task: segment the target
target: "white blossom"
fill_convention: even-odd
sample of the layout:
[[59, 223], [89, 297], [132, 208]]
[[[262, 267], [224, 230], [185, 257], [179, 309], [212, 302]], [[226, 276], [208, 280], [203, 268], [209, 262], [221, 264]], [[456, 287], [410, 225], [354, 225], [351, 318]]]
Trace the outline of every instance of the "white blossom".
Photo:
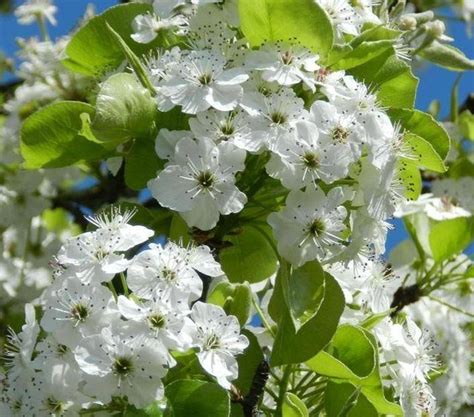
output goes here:
[[320, 188], [309, 187], [304, 191], [297, 190], [291, 191], [286, 200], [286, 207], [278, 213], [272, 213], [268, 218], [268, 222], [272, 227], [278, 243], [278, 251], [295, 266], [300, 266], [308, 261], [316, 259], [323, 260], [335, 254], [343, 248], [342, 244], [343, 240], [342, 233], [346, 228], [344, 222], [347, 215], [347, 209], [341, 204], [346, 200], [343, 191], [340, 187], [334, 188], [326, 195]]
[[230, 389], [230, 381], [236, 379], [238, 375], [238, 367], [235, 356], [241, 353], [247, 348], [249, 341], [245, 336], [240, 334], [240, 326], [236, 316], [227, 316], [222, 308], [209, 304], [198, 302], [193, 305], [191, 317], [196, 326], [196, 332], [194, 336], [194, 342], [199, 349], [197, 356], [202, 367], [210, 374], [216, 377], [218, 383], [226, 389]]
[[240, 212], [247, 200], [246, 196], [235, 186], [235, 174], [244, 169], [245, 152], [229, 143], [221, 143], [216, 145], [209, 139], [199, 139], [195, 140], [184, 138], [177, 143], [174, 161], [166, 166], [157, 178], [149, 181], [148, 186], [154, 197], [164, 206], [179, 212], [189, 225], [205, 230], [211, 229], [218, 223], [220, 213], [224, 215]]

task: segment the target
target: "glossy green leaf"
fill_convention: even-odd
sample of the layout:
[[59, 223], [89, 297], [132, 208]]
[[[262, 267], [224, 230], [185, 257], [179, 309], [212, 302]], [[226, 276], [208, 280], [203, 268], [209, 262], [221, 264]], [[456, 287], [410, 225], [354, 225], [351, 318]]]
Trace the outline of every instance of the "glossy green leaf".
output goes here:
[[108, 9], [103, 13], [92, 18], [73, 35], [66, 48], [67, 59], [63, 63], [70, 69], [87, 75], [98, 76], [115, 69], [125, 60], [123, 52], [113, 35], [107, 28], [107, 23], [116, 31], [130, 48], [139, 56], [159, 45], [158, 39], [148, 44], [139, 44], [130, 37], [133, 32], [132, 21], [137, 15], [151, 12], [153, 6], [141, 3], [131, 3], [114, 6]]
[[238, 355], [237, 358], [239, 373], [238, 378], [232, 383], [237, 387], [245, 394], [250, 390], [257, 369], [264, 359], [264, 355], [256, 337], [252, 332], [243, 328], [242, 333], [249, 339], [249, 345], [242, 354]]
[[417, 162], [410, 159], [401, 158], [397, 163], [397, 173], [399, 181], [403, 188], [403, 193], [405, 197], [411, 200], [416, 200], [421, 193], [422, 187], [422, 181], [420, 171], [419, 171]]
[[103, 83], [96, 102], [96, 113], [93, 120], [92, 129], [96, 137], [103, 142], [110, 142], [115, 145], [131, 139], [147, 139], [152, 141], [156, 133], [155, 124], [155, 120], [157, 113], [156, 104], [149, 92], [144, 88], [133, 74], [125, 73], [120, 73], [112, 76]]
[[392, 120], [401, 124], [406, 130], [419, 136], [429, 143], [443, 160], [446, 158], [450, 147], [450, 139], [445, 129], [429, 114], [418, 110], [406, 109], [389, 109], [388, 113]]
[[257, 46], [270, 41], [283, 41], [296, 42], [324, 56], [332, 47], [334, 34], [331, 21], [322, 7], [312, 0], [239, 0], [239, 9], [242, 31], [252, 46]]
[[216, 285], [210, 294], [208, 295], [207, 302], [213, 304], [221, 306], [228, 315], [233, 315], [237, 317], [241, 326], [244, 326], [248, 320], [250, 315], [252, 302], [252, 292], [249, 285], [247, 283], [241, 284], [234, 284], [224, 281]]
[[435, 40], [432, 44], [422, 50], [419, 55], [439, 66], [455, 71], [474, 70], [474, 60], [467, 58], [462, 51], [450, 45], [441, 43]]
[[466, 110], [460, 114], [459, 117], [458, 123], [462, 134], [464, 138], [474, 141], [474, 115], [468, 110]]
[[349, 325], [342, 325], [337, 330], [329, 346], [328, 351], [322, 351], [310, 360], [306, 362], [309, 368], [322, 375], [353, 381], [358, 383], [369, 377], [374, 370], [376, 363], [376, 353], [370, 341], [367, 337], [363, 329]]
[[168, 385], [165, 389], [165, 395], [169, 402], [172, 417], [189, 417], [192, 409], [192, 417], [228, 417], [230, 413], [230, 400], [227, 392], [217, 384], [213, 383], [195, 380], [178, 380]]
[[[396, 404], [388, 401], [385, 397], [380, 375], [377, 343], [374, 337], [364, 328], [348, 325], [342, 325], [338, 329], [328, 347], [306, 363], [309, 368], [322, 375], [328, 376], [334, 381], [340, 383], [350, 383], [353, 387], [352, 392], [357, 388], [380, 414], [402, 415], [400, 407]], [[349, 400], [351, 393], [344, 389]], [[357, 395], [354, 401], [358, 400]]]
[[364, 82], [372, 87], [377, 93], [378, 98], [381, 104], [388, 107], [412, 108], [414, 105], [418, 80], [413, 74], [409, 65], [396, 57], [393, 46], [381, 54], [361, 65], [350, 69], [349, 72], [359, 80]]
[[356, 67], [365, 63], [384, 53], [384, 52], [392, 47], [393, 42], [389, 40], [378, 40], [380, 41], [363, 42], [342, 55], [339, 55], [336, 60], [332, 57], [331, 63], [331, 68], [335, 70], [347, 70]]
[[460, 253], [471, 243], [474, 237], [474, 218], [468, 218], [462, 217], [458, 218], [436, 222], [431, 228], [429, 239], [431, 249], [433, 257], [436, 262], [440, 262]]
[[309, 417], [309, 413], [307, 408], [303, 401], [296, 396], [295, 394], [287, 392], [284, 396], [283, 400], [282, 409], [282, 417]]
[[20, 147], [22, 155], [25, 160], [25, 167], [30, 169], [41, 168], [54, 168], [68, 166], [81, 161], [99, 159], [104, 156], [107, 152], [103, 147], [82, 135], [83, 123], [82, 115], [91, 116], [94, 112], [94, 107], [85, 103], [68, 101], [54, 103], [43, 108], [30, 116], [24, 123], [21, 129], [21, 140]]
[[361, 392], [357, 393], [355, 387], [349, 384], [345, 384], [329, 382], [326, 389], [325, 396], [325, 408], [328, 416], [343, 417], [377, 417], [380, 415], [375, 408]]
[[[324, 288], [324, 296], [322, 301], [316, 314], [308, 320], [297, 330], [293, 322], [293, 319], [288, 308], [282, 312], [280, 320], [278, 324], [278, 330], [271, 358], [271, 363], [275, 366], [290, 363], [301, 363], [313, 357], [327, 345], [335, 333], [341, 315], [345, 305], [345, 301], [342, 291], [337, 282], [331, 275], [325, 273], [324, 276], [314, 276], [320, 286]], [[286, 301], [289, 296], [285, 296]], [[277, 278], [282, 279], [281, 275]]]
[[173, 241], [177, 242], [181, 241], [185, 246], [191, 242], [191, 237], [189, 228], [184, 220], [177, 212], [172, 215], [172, 219], [169, 232], [169, 239]]
[[[286, 296], [286, 302], [296, 330], [298, 330], [309, 320], [317, 314], [323, 300], [325, 289], [324, 272], [318, 261], [311, 261], [299, 268], [292, 270], [290, 274], [282, 274], [284, 293]], [[285, 268], [284, 261], [280, 268]]]
[[147, 71], [142, 63], [132, 50], [117, 32], [106, 22], [106, 26], [109, 31], [120, 47], [125, 57], [140, 81], [143, 86], [149, 91], [152, 96], [156, 95], [155, 90], [149, 78]]
[[258, 230], [250, 226], [246, 226], [235, 234], [226, 236], [225, 240], [229, 242], [231, 246], [225, 248], [220, 251], [220, 261], [223, 269], [231, 282], [238, 282], [242, 283], [246, 281], [253, 283], [261, 281], [269, 277], [274, 274], [277, 268], [277, 255], [265, 236]]
[[412, 133], [404, 135], [404, 142], [408, 147], [409, 151], [408, 152], [410, 157], [415, 159], [419, 168], [424, 169], [428, 169], [437, 172], [445, 172], [447, 168], [438, 153], [436, 152], [431, 144], [421, 137]]
[[140, 190], [146, 187], [148, 181], [157, 176], [157, 171], [163, 168], [164, 164], [164, 161], [160, 160], [155, 151], [155, 146], [154, 141], [148, 140], [136, 140], [126, 157], [125, 168], [125, 179], [127, 186], [135, 190]]

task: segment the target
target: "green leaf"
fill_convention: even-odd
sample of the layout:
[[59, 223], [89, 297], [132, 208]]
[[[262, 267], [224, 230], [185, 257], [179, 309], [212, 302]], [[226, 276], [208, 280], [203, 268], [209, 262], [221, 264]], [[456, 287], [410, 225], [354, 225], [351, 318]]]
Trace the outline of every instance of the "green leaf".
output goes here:
[[458, 122], [462, 135], [467, 139], [474, 141], [474, 115], [468, 110], [466, 110], [460, 114]]
[[439, 155], [434, 149], [431, 144], [418, 135], [411, 133], [409, 133], [404, 136], [404, 141], [409, 147], [411, 156], [416, 159], [418, 167], [422, 169], [428, 169], [437, 172], [445, 172], [447, 169], [443, 161]]
[[238, 282], [242, 283], [246, 281], [253, 283], [261, 281], [269, 277], [274, 274], [277, 268], [277, 255], [265, 236], [258, 230], [250, 226], [244, 227], [234, 235], [226, 235], [224, 239], [232, 245], [225, 248], [220, 251], [220, 260], [222, 268], [231, 282]]
[[68, 211], [62, 208], [55, 208], [53, 209], [47, 209], [43, 212], [41, 216], [45, 226], [50, 231], [58, 235], [66, 231], [71, 235], [76, 235], [81, 233], [81, 229], [78, 225], [73, 222], [71, 215]]
[[388, 113], [392, 120], [400, 122], [401, 125], [410, 132], [419, 136], [429, 143], [443, 160], [445, 159], [449, 151], [450, 145], [450, 139], [445, 129], [429, 114], [418, 110], [406, 109], [399, 108], [401, 109], [389, 109]]
[[[289, 363], [300, 363], [310, 359], [325, 347], [329, 342], [336, 331], [339, 320], [345, 305], [345, 301], [342, 291], [337, 282], [331, 275], [326, 273], [322, 276], [315, 276], [314, 279], [318, 281], [319, 286], [324, 287], [324, 296], [322, 301], [316, 314], [302, 325], [298, 332], [295, 327], [290, 313], [288, 308], [281, 314], [281, 318], [278, 324], [278, 330], [271, 358], [272, 365], [276, 366]], [[277, 278], [280, 280], [286, 279], [280, 275]], [[284, 286], [282, 291], [287, 291]], [[287, 301], [288, 297], [286, 294], [285, 298]]]
[[125, 179], [127, 186], [135, 190], [140, 190], [146, 187], [148, 181], [157, 176], [157, 171], [163, 169], [164, 162], [156, 155], [154, 141], [148, 140], [136, 140], [126, 157], [125, 170]]
[[158, 39], [148, 44], [139, 44], [130, 37], [133, 32], [132, 21], [138, 15], [152, 12], [152, 6], [141, 3], [130, 3], [109, 8], [103, 13], [91, 19], [73, 35], [67, 46], [65, 51], [68, 58], [63, 62], [65, 66], [74, 71], [93, 76], [98, 76], [115, 69], [125, 60], [122, 49], [112, 34], [107, 28], [107, 23], [117, 32], [134, 53], [139, 56], [160, 45]]
[[257, 46], [269, 41], [284, 41], [295, 42], [310, 49], [314, 52], [324, 56], [329, 52], [332, 47], [334, 35], [331, 21], [322, 7], [312, 0], [239, 0], [239, 9], [242, 31], [252, 46]]
[[410, 159], [401, 158], [397, 163], [398, 177], [403, 188], [405, 197], [411, 200], [416, 200], [421, 193], [422, 187], [422, 182], [421, 175], [416, 162]]
[[106, 24], [107, 28], [116, 40], [116, 41], [122, 50], [124, 55], [136, 74], [141, 83], [149, 92], [152, 96], [156, 96], [156, 92], [148, 76], [147, 72], [139, 58], [135, 54], [127, 44], [117, 32], [107, 23]]
[[168, 385], [165, 389], [165, 394], [169, 402], [172, 417], [189, 417], [191, 412], [193, 417], [228, 417], [230, 413], [230, 401], [228, 393], [218, 385], [213, 383], [195, 380], [178, 380]]
[[256, 337], [252, 332], [243, 328], [242, 332], [248, 339], [250, 344], [249, 345], [242, 354], [238, 355], [237, 358], [239, 373], [238, 378], [232, 383], [244, 393], [248, 393], [251, 387], [257, 369], [264, 359], [264, 355]]
[[325, 406], [326, 414], [329, 416], [339, 417], [341, 413], [347, 402], [353, 394], [355, 390], [354, 386], [350, 384], [337, 383], [329, 381], [326, 388], [325, 395]]
[[474, 217], [467, 218], [464, 217], [436, 222], [431, 228], [429, 239], [431, 249], [433, 257], [436, 262], [440, 262], [460, 253], [471, 243], [474, 237]]
[[455, 71], [474, 70], [474, 60], [467, 58], [462, 51], [450, 45], [443, 44], [435, 40], [432, 44], [422, 50], [419, 54], [423, 58], [428, 60], [439, 66]]
[[376, 363], [376, 353], [364, 330], [361, 328], [349, 325], [342, 325], [337, 330], [327, 350], [319, 353], [314, 357], [306, 362], [307, 366], [314, 371], [322, 375], [361, 383], [373, 373]]
[[381, 104], [388, 107], [412, 108], [414, 105], [418, 80], [413, 74], [410, 66], [396, 57], [393, 46], [381, 54], [367, 62], [351, 69], [348, 72], [353, 75], [359, 80], [364, 82], [372, 87], [377, 93], [378, 98]]
[[156, 104], [148, 91], [144, 88], [133, 74], [125, 73], [120, 73], [112, 76], [103, 83], [96, 102], [96, 113], [93, 120], [92, 129], [96, 137], [103, 142], [111, 142], [114, 147], [118, 144], [134, 138], [139, 139], [151, 139], [156, 134], [155, 119], [157, 112]]
[[30, 169], [41, 168], [54, 168], [68, 166], [83, 161], [99, 159], [108, 153], [103, 147], [89, 140], [80, 133], [83, 128], [82, 114], [90, 115], [94, 114], [94, 109], [90, 104], [72, 101], [63, 101], [54, 103], [41, 109], [27, 118], [21, 129], [21, 140], [20, 147], [22, 155], [25, 160], [25, 167]]
[[[325, 406], [327, 415], [330, 416], [342, 417], [344, 414], [348, 417], [378, 417], [379, 415], [377, 411], [364, 395], [359, 392], [357, 396], [356, 388], [349, 384], [344, 384], [329, 382], [325, 392]], [[357, 399], [353, 398], [356, 393]], [[351, 399], [356, 400], [356, 402], [352, 401]]]
[[284, 396], [282, 407], [282, 417], [309, 417], [309, 413], [307, 408], [303, 401], [300, 399], [295, 394], [287, 392]]
[[361, 33], [361, 34], [350, 41], [350, 45], [353, 47], [356, 47], [364, 42], [378, 41], [385, 40], [390, 40], [394, 41], [403, 33], [399, 30], [389, 28], [385, 25], [377, 25], [375, 26], [369, 27]]
[[224, 281], [216, 285], [216, 286], [208, 296], [207, 301], [209, 303], [217, 305], [222, 307], [228, 315], [233, 315], [237, 317], [241, 326], [245, 325], [250, 315], [252, 302], [252, 291], [247, 283], [241, 284], [234, 284]]
[[[311, 261], [299, 268], [295, 269], [289, 274], [282, 274], [284, 293], [286, 296], [286, 302], [295, 327], [298, 330], [309, 320], [314, 317], [317, 313], [320, 307], [324, 297], [324, 272], [318, 261]], [[280, 268], [285, 268], [284, 260]]]
[[347, 70], [363, 64], [382, 54], [388, 49], [392, 47], [393, 42], [389, 40], [378, 40], [380, 41], [363, 42], [343, 55], [336, 58], [332, 57], [331, 62], [331, 69], [336, 70]]
[[319, 374], [330, 377], [334, 381], [340, 383], [349, 383], [359, 390], [380, 414], [402, 415], [400, 407], [396, 404], [389, 401], [385, 398], [379, 370], [378, 348], [377, 343], [373, 335], [363, 328], [349, 325], [342, 325], [338, 329], [328, 347], [306, 363], [308, 367]]
[[185, 246], [191, 242], [191, 237], [189, 229], [186, 223], [183, 219], [177, 212], [173, 214], [169, 234], [169, 239], [176, 242], [181, 241]]

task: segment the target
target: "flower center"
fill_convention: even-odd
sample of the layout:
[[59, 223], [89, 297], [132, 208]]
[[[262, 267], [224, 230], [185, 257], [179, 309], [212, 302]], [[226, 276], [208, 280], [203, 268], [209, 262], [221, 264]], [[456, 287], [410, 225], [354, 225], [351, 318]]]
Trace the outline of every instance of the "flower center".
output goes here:
[[48, 397], [45, 401], [45, 405], [48, 411], [52, 413], [62, 413], [64, 410], [64, 404], [60, 401], [57, 400], [53, 397]]
[[321, 235], [324, 232], [325, 228], [324, 222], [320, 219], [316, 219], [309, 225], [308, 232], [311, 236], [317, 237]]
[[286, 115], [279, 111], [278, 111], [271, 113], [271, 119], [273, 123], [278, 124], [282, 124], [286, 122], [287, 120], [287, 119]]
[[72, 308], [70, 312], [71, 316], [78, 322], [84, 322], [87, 318], [89, 316], [89, 312], [87, 307], [82, 304], [77, 304], [72, 307]]
[[282, 61], [285, 65], [289, 65], [293, 62], [293, 58], [294, 58], [291, 52], [289, 51], [287, 51], [281, 54], [281, 56]]
[[209, 171], [201, 171], [197, 177], [197, 178], [198, 183], [204, 188], [210, 188], [214, 184], [215, 180], [214, 174]]
[[224, 137], [230, 136], [233, 134], [235, 130], [230, 120], [227, 120], [220, 124], [220, 130]]
[[332, 132], [332, 137], [334, 141], [336, 141], [340, 143], [346, 143], [349, 135], [349, 131], [340, 126], [335, 127]]
[[129, 375], [133, 372], [133, 364], [132, 360], [128, 357], [123, 356], [121, 357], [116, 357], [114, 362], [113, 365], [113, 372], [117, 375], [125, 377]]
[[66, 354], [68, 350], [67, 346], [66, 346], [62, 344], [58, 344], [56, 347], [56, 351], [57, 355], [61, 357], [62, 356]]
[[165, 317], [159, 314], [154, 314], [150, 316], [149, 315], [148, 319], [150, 327], [151, 327], [154, 329], [160, 329], [164, 327], [166, 323]]
[[220, 341], [219, 337], [214, 334], [213, 334], [209, 336], [204, 344], [204, 350], [216, 349], [220, 347]]
[[160, 279], [164, 279], [166, 281], [170, 282], [175, 280], [176, 278], [176, 273], [174, 270], [165, 267], [161, 270], [161, 274], [156, 278]]
[[319, 166], [320, 161], [318, 156], [312, 152], [308, 152], [303, 155], [302, 160], [305, 166], [309, 168], [313, 169]]
[[212, 81], [212, 74], [208, 73], [204, 73], [199, 76], [198, 80], [201, 84], [202, 85], [209, 85]]

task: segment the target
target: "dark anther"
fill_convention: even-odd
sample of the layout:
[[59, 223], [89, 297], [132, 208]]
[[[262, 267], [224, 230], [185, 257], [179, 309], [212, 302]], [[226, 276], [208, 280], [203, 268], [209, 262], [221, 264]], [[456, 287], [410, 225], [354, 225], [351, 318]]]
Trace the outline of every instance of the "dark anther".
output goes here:
[[406, 306], [416, 302], [421, 298], [422, 294], [421, 290], [417, 284], [405, 287], [403, 286], [398, 288], [393, 297], [393, 299], [390, 307], [396, 309], [391, 314], [392, 318]]

